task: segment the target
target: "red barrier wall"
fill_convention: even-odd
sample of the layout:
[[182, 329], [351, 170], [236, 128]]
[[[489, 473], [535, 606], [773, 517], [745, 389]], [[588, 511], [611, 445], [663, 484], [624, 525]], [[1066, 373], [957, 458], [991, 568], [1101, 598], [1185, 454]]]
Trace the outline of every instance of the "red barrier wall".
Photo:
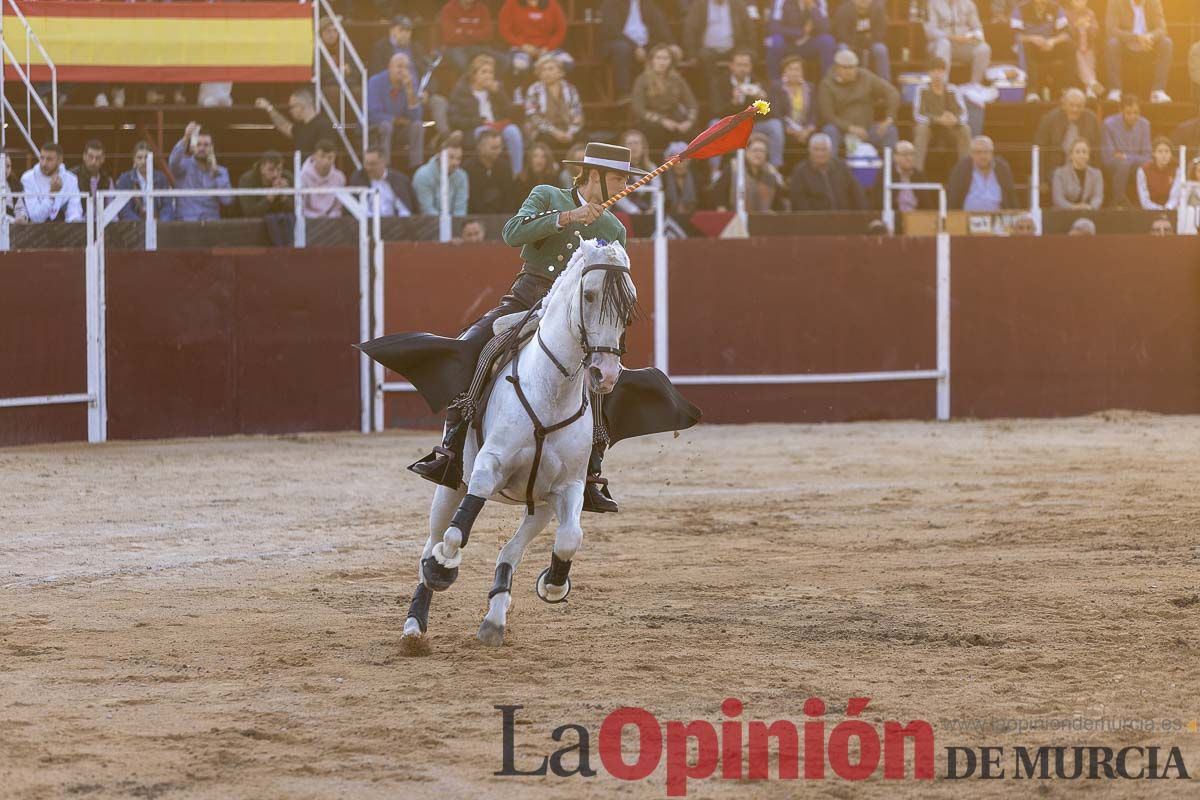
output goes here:
[[[0, 398], [86, 393], [87, 375], [84, 255], [83, 251], [0, 252]], [[0, 445], [87, 439], [87, 404], [75, 404], [0, 409]]]

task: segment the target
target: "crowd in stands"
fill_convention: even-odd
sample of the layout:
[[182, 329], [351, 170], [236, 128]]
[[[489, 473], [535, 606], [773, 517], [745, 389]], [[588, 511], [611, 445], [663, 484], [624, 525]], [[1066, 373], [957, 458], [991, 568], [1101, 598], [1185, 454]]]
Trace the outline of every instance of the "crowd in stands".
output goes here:
[[[443, 152], [451, 214], [510, 214], [539, 182], [570, 186], [574, 174], [558, 165], [591, 138], [630, 146], [635, 165], [650, 171], [713, 121], [766, 98], [772, 111], [758, 122], [745, 154], [745, 202], [749, 212], [864, 210], [882, 206], [881, 181], [864, 179], [857, 164], [872, 163], [891, 147], [893, 177], [900, 182], [943, 182], [951, 208], [981, 211], [1019, 208], [1018, 186], [1029, 177], [1016, 174], [983, 130], [988, 106], [998, 101], [998, 87], [1022, 74], [1028, 103], [1053, 101], [1028, 142], [1041, 150], [1040, 187], [1050, 206], [1068, 209], [1115, 207], [1172, 210], [1191, 199], [1177, 163], [1181, 144], [1200, 157], [1200, 115], [1165, 135], [1142, 115], [1143, 103], [1169, 103], [1168, 77], [1175, 46], [1187, 46], [1194, 65], [1192, 101], [1200, 97], [1200, 44], [1171, 40], [1162, 0], [913, 0], [906, 22], [921, 22], [925, 52], [895, 52], [888, 39], [897, 4], [881, 0], [603, 0], [587, 10], [612, 102], [626, 113], [627, 130], [589, 122], [579, 83], [598, 81], [568, 49], [568, 19], [560, 0], [375, 0], [380, 13], [392, 13], [385, 35], [362, 52], [370, 70], [363, 102], [370, 134], [362, 168], [347, 177], [343, 142], [306, 87], [290, 93], [285, 113], [264, 96], [255, 101], [279, 135], [278, 151], [299, 150], [304, 160], [298, 176], [286, 169], [292, 159], [268, 151], [237, 180], [238, 187], [279, 188], [280, 194], [240, 198], [237, 207], [246, 217], [294, 214], [289, 187], [375, 186], [387, 215], [438, 214], [442, 204]], [[82, 206], [61, 196], [113, 186], [137, 189], [145, 185], [145, 144], [134, 155], [134, 167], [115, 181], [103, 171], [104, 149], [95, 141], [83, 152], [80, 167], [67, 171], [58, 145], [48, 142], [37, 164], [9, 188], [59, 197], [9, 206], [17, 220], [77, 219]], [[684, 163], [658, 180], [672, 214], [733, 207], [736, 188], [728, 159]], [[218, 189], [232, 186], [209, 131], [192, 123], [153, 176], [153, 186]], [[235, 201], [229, 196], [164, 199], [160, 219], [213, 220]], [[331, 196], [307, 195], [302, 204], [306, 217], [338, 216], [342, 206]], [[936, 197], [898, 189], [891, 201], [899, 211], [929, 208]], [[1150, 78], [1140, 99], [1122, 83], [1138, 71]], [[918, 81], [893, 74], [900, 62], [923, 67]], [[647, 210], [646, 201], [634, 194], [619, 207], [632, 213]], [[987, 40], [999, 21], [1011, 32], [1003, 44]], [[911, 135], [901, 139], [901, 110], [908, 106], [911, 118]], [[145, 216], [139, 200], [121, 212], [124, 219]], [[328, 24], [320, 32], [328, 47], [336, 44], [338, 32]], [[1187, 180], [1200, 177], [1200, 158], [1188, 164]], [[1104, 102], [1120, 106], [1110, 116], [1097, 116]]]

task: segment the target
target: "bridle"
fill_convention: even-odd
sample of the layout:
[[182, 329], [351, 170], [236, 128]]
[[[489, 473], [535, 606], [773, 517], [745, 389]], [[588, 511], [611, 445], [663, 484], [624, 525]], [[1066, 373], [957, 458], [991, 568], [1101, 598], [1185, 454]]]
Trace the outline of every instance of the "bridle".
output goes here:
[[620, 356], [624, 355], [625, 349], [619, 346], [591, 345], [584, 320], [584, 295], [583, 280], [589, 272], [601, 270], [608, 272], [619, 272], [629, 275], [631, 270], [628, 266], [612, 264], [590, 264], [582, 268], [579, 285], [578, 298], [579, 322], [579, 336], [578, 341], [582, 350], [582, 356], [579, 363], [573, 372], [563, 365], [541, 338], [540, 323], [536, 333], [539, 346], [563, 376], [569, 380], [573, 380], [591, 355], [598, 353], [611, 353]]

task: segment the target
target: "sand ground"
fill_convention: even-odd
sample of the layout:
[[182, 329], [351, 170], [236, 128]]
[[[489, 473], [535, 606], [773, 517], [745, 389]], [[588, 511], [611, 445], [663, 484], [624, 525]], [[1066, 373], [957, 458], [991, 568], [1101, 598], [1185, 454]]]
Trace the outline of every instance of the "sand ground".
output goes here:
[[[660, 719], [720, 721], [720, 701], [738, 696], [752, 719], [801, 721], [804, 698], [824, 698], [829, 728], [841, 720], [848, 696], [871, 697], [867, 721], [926, 719], [935, 726], [939, 776], [950, 745], [1178, 745], [1192, 774], [1200, 773], [1200, 733], [1190, 730], [1071, 732], [956, 731], [954, 720], [1146, 719], [1192, 721], [1200, 717], [1200, 419], [1113, 412], [1072, 420], [716, 427], [618, 445], [607, 461], [621, 515], [588, 516], [569, 603], [551, 607], [535, 599], [531, 581], [549, 561], [550, 532], [535, 542], [517, 575], [507, 643], [492, 650], [475, 641], [498, 547], [514, 528], [520, 509], [488, 505], [475, 528], [458, 584], [433, 599], [428, 658], [403, 657], [398, 636], [413, 586], [431, 487], [402, 469], [431, 443], [429, 433], [349, 434], [33, 447], [0, 451], [0, 796], [25, 798], [501, 798], [662, 797], [664, 769], [636, 784], [610, 778], [497, 778], [501, 756], [500, 704], [523, 704], [515, 751], [522, 766], [554, 749], [549, 732], [562, 723], [580, 723], [592, 732], [592, 767], [600, 768], [595, 737], [606, 714], [622, 705], [644, 706]], [[833, 778], [818, 782], [692, 781], [690, 797], [720, 797], [1197, 796], [1196, 781], [846, 781]]]

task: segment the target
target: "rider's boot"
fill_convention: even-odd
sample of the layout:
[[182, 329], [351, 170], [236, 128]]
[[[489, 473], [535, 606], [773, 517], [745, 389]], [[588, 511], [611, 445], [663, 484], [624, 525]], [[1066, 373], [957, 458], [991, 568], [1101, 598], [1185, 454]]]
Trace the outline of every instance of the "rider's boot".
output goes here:
[[445, 434], [441, 445], [434, 448], [431, 453], [408, 467], [409, 470], [430, 481], [452, 489], [459, 489], [463, 478], [463, 453], [466, 437], [470, 427], [470, 421], [458, 406], [452, 405], [447, 411]]
[[619, 511], [618, 505], [613, 499], [608, 488], [608, 480], [600, 476], [602, 465], [602, 461], [606, 446], [603, 442], [594, 442], [590, 455], [585, 486], [583, 510], [598, 513], [615, 513]]

